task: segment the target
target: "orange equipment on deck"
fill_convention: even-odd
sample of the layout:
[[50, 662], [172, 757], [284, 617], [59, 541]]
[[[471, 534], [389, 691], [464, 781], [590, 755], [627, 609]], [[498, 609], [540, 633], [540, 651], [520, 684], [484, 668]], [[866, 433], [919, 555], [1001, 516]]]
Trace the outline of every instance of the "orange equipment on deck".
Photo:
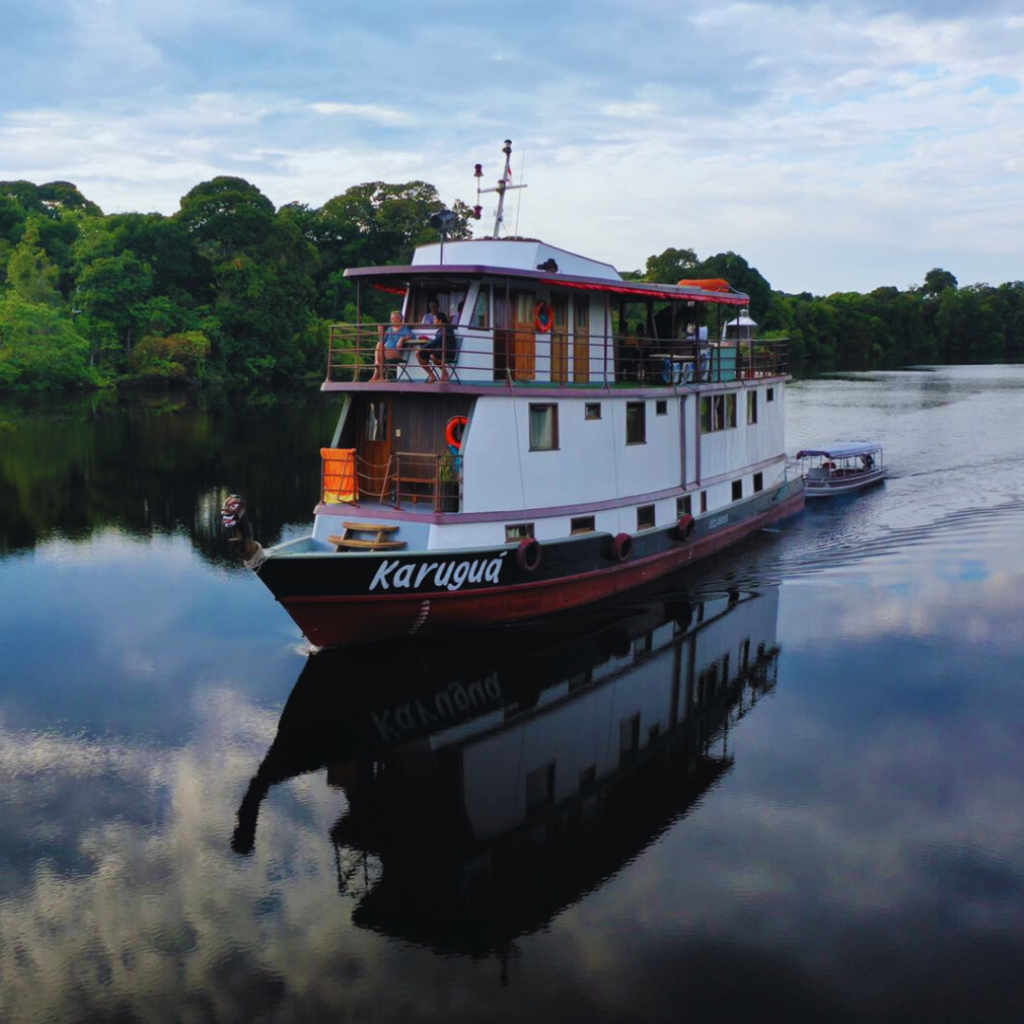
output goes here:
[[323, 461], [323, 484], [322, 499], [324, 503], [350, 503], [358, 500], [358, 482], [356, 472], [356, 460], [355, 449], [338, 449], [321, 447], [321, 454]]
[[724, 279], [683, 279], [677, 282], [679, 286], [697, 287], [705, 291], [716, 292], [730, 292], [731, 288], [728, 282]]

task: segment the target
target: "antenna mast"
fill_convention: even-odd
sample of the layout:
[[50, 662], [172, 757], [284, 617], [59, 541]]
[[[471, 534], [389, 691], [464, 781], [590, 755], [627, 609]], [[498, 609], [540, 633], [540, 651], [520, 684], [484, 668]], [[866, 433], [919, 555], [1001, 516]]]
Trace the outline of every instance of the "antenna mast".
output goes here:
[[505, 164], [502, 177], [499, 179], [496, 188], [480, 189], [480, 180], [483, 174], [482, 165], [476, 164], [474, 173], [478, 180], [477, 193], [478, 203], [475, 209], [476, 216], [479, 218], [482, 208], [479, 201], [482, 194], [496, 192], [499, 197], [495, 220], [494, 231], [492, 236], [495, 240], [500, 237], [500, 231], [504, 218], [504, 204], [506, 191], [528, 187], [524, 184], [512, 185], [511, 159], [512, 145], [511, 140], [506, 140], [502, 151], [505, 155]]

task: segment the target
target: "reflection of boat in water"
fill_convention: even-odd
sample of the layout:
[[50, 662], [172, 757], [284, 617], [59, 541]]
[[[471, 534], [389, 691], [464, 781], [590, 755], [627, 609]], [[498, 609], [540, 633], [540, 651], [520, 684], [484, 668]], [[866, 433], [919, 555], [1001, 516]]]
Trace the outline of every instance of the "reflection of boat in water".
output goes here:
[[884, 480], [886, 474], [882, 446], [878, 441], [837, 442], [825, 448], [803, 449], [797, 453], [807, 498], [825, 497], [853, 492]]
[[[234, 849], [245, 853], [253, 847], [259, 803], [272, 784], [327, 766], [327, 782], [344, 789], [349, 807], [332, 829], [341, 891], [357, 899], [356, 924], [441, 951], [485, 955], [540, 927], [622, 868], [691, 808], [733, 763], [726, 744], [730, 727], [775, 685], [777, 592], [724, 595], [692, 605], [662, 602], [638, 608], [628, 618], [567, 640], [513, 631], [506, 657], [490, 648], [476, 659], [463, 652], [455, 664], [439, 646], [438, 653], [359, 651], [366, 665], [331, 650], [311, 656], [281, 716], [279, 731], [239, 809]], [[365, 671], [375, 680], [372, 687], [353, 688]]]

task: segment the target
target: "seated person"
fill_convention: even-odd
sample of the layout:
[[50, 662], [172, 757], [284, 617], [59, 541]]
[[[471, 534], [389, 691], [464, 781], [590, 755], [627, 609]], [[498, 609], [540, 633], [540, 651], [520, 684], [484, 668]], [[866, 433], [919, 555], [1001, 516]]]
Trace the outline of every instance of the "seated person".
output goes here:
[[386, 364], [399, 361], [403, 358], [403, 346], [414, 337], [411, 330], [403, 324], [403, 315], [398, 311], [393, 311], [390, 318], [392, 324], [387, 330], [381, 329], [381, 336], [375, 348], [375, 368], [370, 382], [384, 380]]
[[439, 305], [438, 301], [435, 299], [428, 302], [428, 311], [423, 317], [422, 324], [433, 324], [438, 321]]
[[[450, 376], [447, 367], [454, 362], [456, 344], [454, 331], [450, 325], [447, 316], [442, 312], [437, 312], [435, 321], [440, 325], [433, 339], [420, 347], [416, 354], [417, 360], [426, 373], [428, 382], [448, 381]], [[440, 367], [440, 374], [436, 373], [434, 368], [435, 364]]]

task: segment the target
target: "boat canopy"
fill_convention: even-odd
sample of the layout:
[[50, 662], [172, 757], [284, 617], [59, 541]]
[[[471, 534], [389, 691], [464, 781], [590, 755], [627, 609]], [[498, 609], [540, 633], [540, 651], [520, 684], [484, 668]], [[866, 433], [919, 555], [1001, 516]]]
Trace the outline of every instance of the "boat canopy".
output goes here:
[[599, 292], [636, 299], [648, 299], [676, 302], [703, 302], [730, 305], [748, 305], [750, 296], [737, 292], [726, 293], [706, 291], [697, 287], [647, 283], [647, 282], [595, 278], [557, 273], [532, 271], [492, 265], [471, 264], [430, 266], [414, 265], [349, 268], [344, 272], [345, 277], [366, 280], [380, 290], [399, 292], [415, 281], [425, 282], [437, 279], [495, 277], [534, 282], [554, 287]]
[[838, 442], [831, 445], [827, 448], [815, 449], [801, 449], [795, 457], [800, 458], [816, 456], [838, 459], [874, 453], [880, 451], [882, 446], [879, 442], [867, 441], [859, 441], [855, 442]]

